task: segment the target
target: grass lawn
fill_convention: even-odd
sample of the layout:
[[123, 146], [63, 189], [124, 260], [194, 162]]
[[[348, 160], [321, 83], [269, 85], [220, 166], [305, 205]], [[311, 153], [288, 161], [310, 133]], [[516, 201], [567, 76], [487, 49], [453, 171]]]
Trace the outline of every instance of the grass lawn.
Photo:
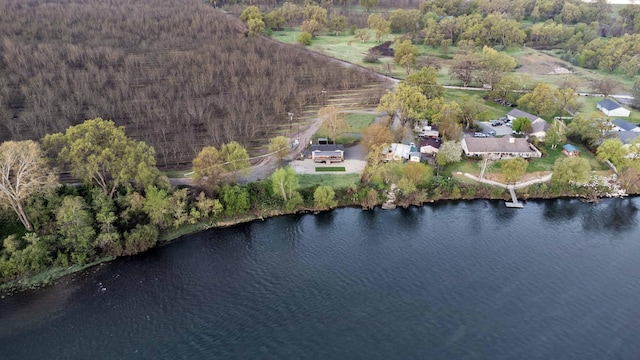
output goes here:
[[[547, 152], [547, 157], [531, 159], [526, 172], [549, 171], [553, 171], [553, 167], [556, 160], [566, 156], [562, 152], [562, 147], [560, 145], [555, 149], [546, 148]], [[581, 145], [573, 144], [581, 150], [580, 157], [588, 159], [593, 171], [604, 171], [609, 169], [606, 165], [597, 160], [594, 155]]]
[[370, 125], [375, 121], [376, 115], [370, 114], [346, 113], [345, 116], [351, 128], [351, 133], [362, 133], [362, 130]]
[[486, 93], [482, 91], [464, 90], [450, 89], [446, 89], [445, 94], [445, 101], [455, 101], [459, 104], [462, 103], [462, 97], [464, 96], [477, 97], [484, 102], [487, 107], [493, 112], [493, 118], [499, 118], [505, 116], [512, 108], [503, 106], [499, 104], [492, 101], [486, 101], [481, 97]]
[[480, 173], [481, 165], [481, 161], [475, 160], [465, 159], [464, 156], [462, 161], [455, 163], [449, 164], [442, 168], [440, 174], [444, 176], [452, 176], [455, 172], [467, 173], [476, 175]]
[[316, 167], [315, 170], [317, 172], [342, 172], [346, 171], [346, 168], [344, 167]]
[[299, 186], [301, 188], [308, 188], [325, 185], [337, 189], [341, 189], [351, 187], [357, 187], [360, 182], [360, 174], [298, 174]]

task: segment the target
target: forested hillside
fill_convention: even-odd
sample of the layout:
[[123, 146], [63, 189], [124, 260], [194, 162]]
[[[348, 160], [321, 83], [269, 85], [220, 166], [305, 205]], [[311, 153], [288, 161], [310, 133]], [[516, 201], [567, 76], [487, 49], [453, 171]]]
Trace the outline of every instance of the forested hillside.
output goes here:
[[287, 111], [299, 112], [304, 106], [320, 104], [322, 90], [335, 91], [354, 88], [375, 82], [368, 75], [313, 56], [298, 46], [279, 45], [261, 38], [246, 37], [242, 24], [200, 1], [156, 0], [76, 0], [32, 1], [6, 0], [0, 7], [0, 140], [41, 139], [45, 134], [59, 132], [86, 119], [98, 117], [114, 120], [116, 124], [126, 126], [128, 135], [154, 146], [160, 167], [189, 163], [204, 145], [218, 146], [234, 139], [246, 146], [255, 145], [255, 141], [266, 143], [279, 124], [288, 123]]

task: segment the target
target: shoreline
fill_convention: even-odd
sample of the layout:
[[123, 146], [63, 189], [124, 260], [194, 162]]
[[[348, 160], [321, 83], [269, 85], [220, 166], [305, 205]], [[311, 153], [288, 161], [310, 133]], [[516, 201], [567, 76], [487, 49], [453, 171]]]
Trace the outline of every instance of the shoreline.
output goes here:
[[[321, 210], [311, 209], [301, 209], [290, 211], [274, 211], [270, 214], [261, 214], [253, 213], [213, 222], [199, 222], [168, 231], [160, 235], [155, 245], [142, 253], [154, 248], [167, 245], [185, 236], [191, 235], [212, 229], [221, 228], [227, 228], [236, 225], [250, 223], [258, 220], [262, 221], [276, 217], [300, 214], [317, 214], [344, 208], [359, 208], [363, 211], [368, 211], [381, 207], [383, 203], [379, 203], [372, 209], [363, 208], [359, 203], [354, 203], [339, 205], [334, 208]], [[112, 261], [121, 257], [110, 256], [102, 258], [81, 266], [75, 265], [64, 268], [52, 268], [43, 272], [5, 283], [0, 285], [0, 299], [25, 291], [34, 290], [53, 285], [64, 278], [78, 274], [83, 271]], [[578, 194], [545, 197], [520, 194], [520, 201], [538, 201], [568, 199], [574, 199], [593, 203], [606, 198], [621, 198], [638, 197], [638, 194], [628, 194], [624, 197], [618, 196], [607, 196], [591, 198]], [[407, 206], [399, 206], [399, 208], [419, 207], [434, 204], [455, 201], [508, 201], [503, 198], [497, 198], [491, 197], [478, 197], [466, 199], [443, 198], [435, 200], [425, 201], [420, 204], [411, 204]]]

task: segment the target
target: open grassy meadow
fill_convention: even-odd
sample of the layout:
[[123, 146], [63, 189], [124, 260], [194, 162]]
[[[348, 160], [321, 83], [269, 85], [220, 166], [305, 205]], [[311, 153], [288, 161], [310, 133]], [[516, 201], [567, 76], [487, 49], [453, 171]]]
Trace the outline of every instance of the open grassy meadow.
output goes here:
[[342, 189], [352, 187], [357, 187], [360, 182], [360, 174], [298, 174], [299, 186], [302, 189], [326, 185], [336, 189]]

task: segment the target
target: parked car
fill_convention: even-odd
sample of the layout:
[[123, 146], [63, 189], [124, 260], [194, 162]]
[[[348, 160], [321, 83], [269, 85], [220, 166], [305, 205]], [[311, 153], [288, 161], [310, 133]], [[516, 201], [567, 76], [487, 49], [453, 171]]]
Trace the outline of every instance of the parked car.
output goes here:
[[495, 136], [496, 134], [496, 132], [492, 130], [490, 131], [489, 132], [488, 130], [487, 135], [491, 136]]
[[487, 137], [487, 134], [479, 132], [477, 132], [472, 136], [477, 137]]
[[508, 127], [512, 127], [512, 123], [510, 122], [508, 122], [504, 124]]
[[498, 120], [492, 120], [490, 124], [495, 127], [495, 126], [499, 126], [502, 125], [502, 122]]

